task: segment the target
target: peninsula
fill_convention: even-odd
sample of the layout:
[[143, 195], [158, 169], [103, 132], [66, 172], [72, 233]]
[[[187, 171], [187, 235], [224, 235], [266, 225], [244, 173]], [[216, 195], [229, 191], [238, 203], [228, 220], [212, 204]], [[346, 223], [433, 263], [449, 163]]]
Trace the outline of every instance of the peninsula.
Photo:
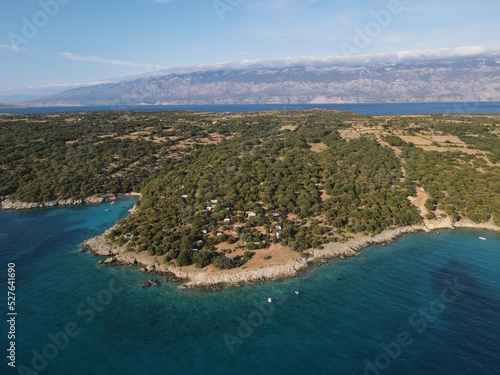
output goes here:
[[473, 227], [494, 230], [500, 230], [500, 115], [456, 115], [366, 116], [346, 112], [322, 110], [303, 110], [229, 114], [186, 112], [88, 112], [22, 116], [0, 115], [0, 198], [3, 209], [17, 209], [70, 204], [95, 203], [137, 190], [141, 195], [130, 215], [105, 233], [83, 243], [91, 252], [109, 257], [102, 264], [142, 264], [145, 272], [172, 274], [188, 281], [181, 286], [231, 285], [294, 276], [316, 258], [359, 256], [358, 250], [373, 243], [389, 242], [405, 233], [442, 228]]

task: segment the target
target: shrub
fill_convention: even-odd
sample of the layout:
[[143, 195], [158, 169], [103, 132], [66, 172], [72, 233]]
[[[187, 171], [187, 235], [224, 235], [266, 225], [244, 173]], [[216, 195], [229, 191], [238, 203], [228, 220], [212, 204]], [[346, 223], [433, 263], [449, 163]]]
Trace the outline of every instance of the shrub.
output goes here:
[[221, 255], [214, 258], [213, 263], [214, 266], [219, 269], [230, 269], [235, 267], [235, 264], [228, 258], [223, 255]]
[[193, 252], [194, 251], [185, 249], [181, 251], [177, 259], [177, 265], [180, 266], [188, 266], [192, 264], [193, 264]]

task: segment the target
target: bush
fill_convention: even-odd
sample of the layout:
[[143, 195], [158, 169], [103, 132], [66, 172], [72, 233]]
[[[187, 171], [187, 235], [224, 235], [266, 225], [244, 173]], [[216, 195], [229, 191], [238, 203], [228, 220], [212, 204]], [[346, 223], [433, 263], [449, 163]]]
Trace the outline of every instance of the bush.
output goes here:
[[180, 266], [188, 266], [192, 264], [193, 264], [193, 252], [194, 251], [185, 249], [181, 251], [177, 259], [177, 265]]
[[206, 250], [201, 250], [199, 251], [194, 253], [192, 257], [193, 262], [195, 263], [197, 268], [203, 268], [208, 265], [212, 263], [214, 256], [215, 255], [211, 252]]
[[235, 267], [235, 265], [232, 260], [228, 258], [223, 255], [221, 255], [214, 258], [213, 263], [214, 266], [219, 269], [230, 269]]
[[228, 244], [233, 244], [237, 242], [238, 240], [239, 239], [232, 236], [229, 236], [227, 240]]
[[253, 257], [254, 253], [247, 250], [246, 250], [243, 255], [243, 259], [245, 262], [249, 260]]
[[246, 244], [246, 249], [250, 250], [254, 250], [258, 249], [258, 244], [257, 246], [254, 242], [250, 242]]
[[172, 249], [166, 253], [165, 258], [168, 261], [175, 259], [177, 259], [180, 253], [180, 250], [176, 249]]

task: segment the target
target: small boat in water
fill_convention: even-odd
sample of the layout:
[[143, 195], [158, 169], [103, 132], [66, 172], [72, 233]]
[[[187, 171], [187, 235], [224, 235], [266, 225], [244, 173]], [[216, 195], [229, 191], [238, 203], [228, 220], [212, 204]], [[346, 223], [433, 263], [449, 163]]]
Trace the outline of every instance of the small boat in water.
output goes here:
[[269, 297], [267, 300], [269, 303], [272, 303], [272, 298]]
[[486, 241], [487, 239], [484, 237], [479, 237], [480, 240]]

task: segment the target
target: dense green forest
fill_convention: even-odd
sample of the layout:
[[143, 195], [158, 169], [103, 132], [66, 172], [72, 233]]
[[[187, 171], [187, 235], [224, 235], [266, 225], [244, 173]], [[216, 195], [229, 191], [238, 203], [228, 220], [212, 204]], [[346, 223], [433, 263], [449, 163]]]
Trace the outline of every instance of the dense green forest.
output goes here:
[[[421, 211], [407, 198], [425, 190], [428, 198], [425, 206], [428, 210], [427, 219], [450, 216], [454, 221], [464, 217], [480, 223], [493, 219], [500, 226], [500, 116], [365, 116], [335, 111], [309, 110], [234, 114], [181, 112], [141, 113], [125, 112], [81, 113], [0, 117], [0, 196], [22, 201], [41, 201], [62, 198], [79, 198], [98, 193], [126, 193], [134, 190], [142, 193], [136, 212], [120, 222], [109, 235], [110, 240], [127, 246], [130, 251], [148, 251], [180, 265], [197, 264], [200, 268], [212, 263], [220, 268], [230, 268], [242, 264], [251, 257], [252, 251], [278, 242], [300, 253], [333, 241], [343, 241], [351, 233], [378, 233], [387, 228], [422, 223]], [[242, 258], [229, 260], [224, 254], [236, 249], [247, 249]]]

